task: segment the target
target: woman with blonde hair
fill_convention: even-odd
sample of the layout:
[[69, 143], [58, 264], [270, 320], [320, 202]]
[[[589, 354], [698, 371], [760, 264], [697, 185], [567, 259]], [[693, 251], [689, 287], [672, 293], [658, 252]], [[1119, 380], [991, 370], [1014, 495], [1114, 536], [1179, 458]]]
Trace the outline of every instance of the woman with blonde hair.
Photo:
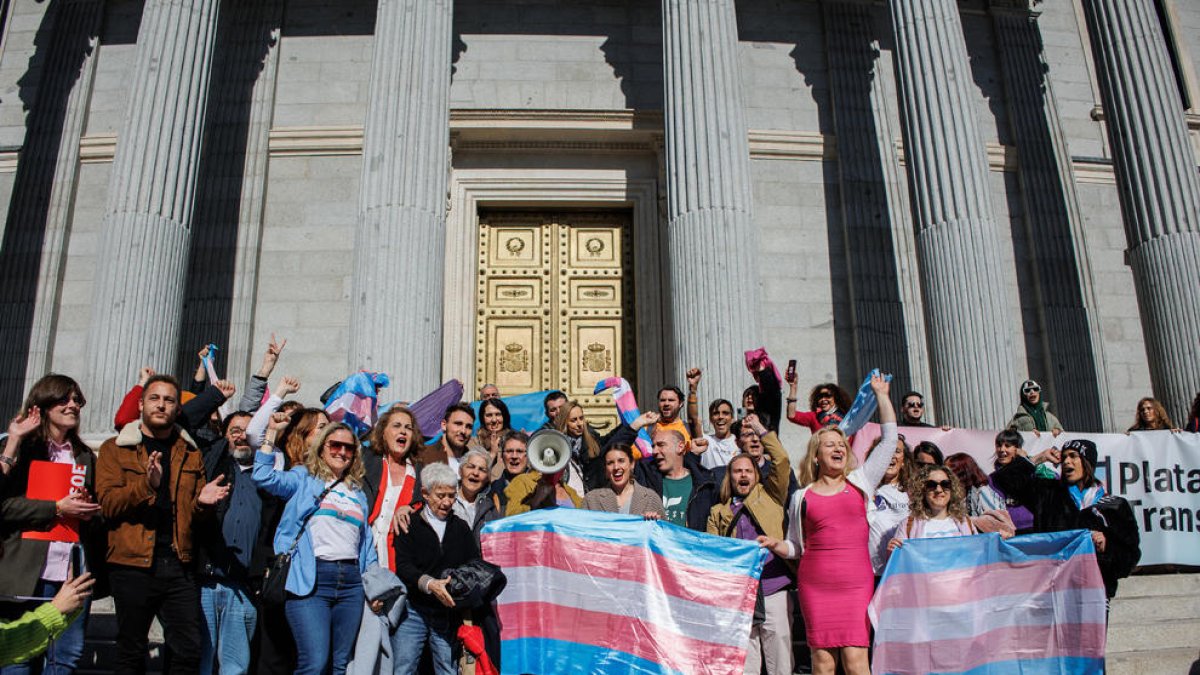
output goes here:
[[287, 573], [285, 613], [299, 649], [296, 672], [315, 675], [329, 670], [336, 675], [345, 673], [358, 631], [365, 598], [360, 574], [379, 561], [367, 520], [368, 502], [363, 490], [365, 472], [358, 439], [349, 426], [338, 422], [324, 427], [305, 454], [302, 463], [286, 471], [275, 468], [272, 432], [281, 421], [273, 418], [266, 440], [255, 457], [253, 476], [256, 485], [286, 502], [274, 541], [274, 554], [290, 556], [291, 563]]
[[1140, 400], [1136, 408], [1134, 424], [1127, 430], [1128, 432], [1139, 431], [1164, 430], [1180, 431], [1174, 425], [1162, 403], [1153, 397], [1145, 397]]
[[878, 374], [869, 383], [878, 401], [883, 440], [862, 466], [856, 469], [845, 433], [836, 427], [821, 428], [813, 434], [803, 463], [799, 466], [798, 477], [802, 487], [790, 498], [788, 536], [782, 540], [764, 535], [759, 542], [778, 556], [794, 560], [799, 555], [799, 598], [805, 619], [807, 636], [812, 655], [813, 674], [834, 674], [839, 661], [848, 675], [867, 675], [870, 671], [867, 654], [870, 638], [867, 606], [873, 594], [874, 578], [870, 557], [868, 516], [878, 486], [894, 456], [898, 438], [895, 412], [889, 397], [890, 384]]

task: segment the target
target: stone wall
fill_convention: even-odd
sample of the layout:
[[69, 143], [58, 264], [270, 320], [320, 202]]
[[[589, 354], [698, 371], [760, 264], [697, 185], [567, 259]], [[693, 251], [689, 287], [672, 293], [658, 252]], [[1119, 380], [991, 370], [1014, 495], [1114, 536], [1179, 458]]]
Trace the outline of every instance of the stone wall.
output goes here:
[[[832, 380], [852, 388], [862, 376], [855, 357], [841, 201], [821, 2], [742, 0], [737, 6], [746, 119], [752, 135], [754, 218], [760, 231], [761, 291], [745, 310], [762, 312], [767, 346], [780, 362], [798, 358], [802, 400], [813, 383]], [[557, 1], [458, 0], [455, 7], [451, 108], [455, 110], [661, 110], [663, 102], [661, 11], [658, 4], [635, 0]], [[269, 160], [251, 358], [253, 364], [271, 331], [290, 339], [281, 373], [295, 374], [307, 382], [300, 399], [309, 402], [342, 374], [348, 342], [351, 257], [362, 159], [352, 139], [322, 153], [273, 150]], [[1109, 430], [1127, 427], [1136, 399], [1150, 391], [1149, 372], [1131, 274], [1124, 262], [1125, 239], [1103, 124], [1092, 116], [1099, 99], [1075, 1], [1042, 3], [1040, 25], [1061, 125], [1080, 176], [1077, 187], [1105, 352], [1102, 374], [1110, 393]], [[375, 13], [374, 1], [290, 0], [283, 14], [272, 126], [278, 132], [310, 127], [353, 136], [365, 117]], [[970, 113], [978, 118], [983, 139], [997, 153], [990, 177], [1003, 251], [994, 271], [1005, 278], [1016, 324], [1011, 329], [1017, 352], [1011, 375], [1015, 407], [1017, 383], [1050, 369], [1031, 283], [1033, 250], [1025, 232], [1016, 174], [1000, 170], [1001, 145], [1012, 145], [991, 18], [974, 3], [965, 3], [963, 19], [976, 94]], [[101, 150], [85, 155], [79, 174], [53, 354], [55, 370], [81, 374], [90, 317], [91, 283], [112, 158]], [[14, 1], [0, 57], [0, 149], [14, 161], [37, 88], [45, 2]], [[129, 0], [107, 3], [83, 143], [110, 140], [122, 124], [141, 4]], [[885, 6], [875, 8], [882, 82], [891, 100], [886, 114], [899, 140], [891, 31]], [[754, 134], [779, 133], [827, 139], [831, 154], [767, 153], [753, 143]], [[1200, 4], [1174, 2], [1180, 41], [1194, 69], [1200, 68]], [[7, 203], [14, 173], [0, 164], [0, 203]], [[912, 382], [928, 382], [928, 373], [913, 365]], [[487, 155], [472, 156], [473, 169], [486, 168]], [[1048, 392], [1052, 402], [1070, 392]], [[899, 191], [907, 191], [901, 169]]]

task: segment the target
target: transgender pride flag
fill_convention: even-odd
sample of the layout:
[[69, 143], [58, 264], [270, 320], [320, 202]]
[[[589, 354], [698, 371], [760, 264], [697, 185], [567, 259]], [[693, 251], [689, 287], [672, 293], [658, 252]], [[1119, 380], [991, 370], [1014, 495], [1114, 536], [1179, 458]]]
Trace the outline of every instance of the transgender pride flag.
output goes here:
[[659, 521], [649, 521], [633, 516], [560, 508], [535, 511], [489, 523], [482, 532], [483, 558], [502, 567], [509, 582], [497, 600], [502, 633], [502, 675], [579, 673], [741, 674], [765, 552], [751, 542], [702, 534]]
[[1004, 541], [996, 534], [949, 538], [908, 540], [893, 553], [868, 611], [876, 630], [872, 672], [878, 675], [894, 674], [1047, 675], [1103, 673], [1106, 638], [1105, 590], [1089, 531], [1077, 530], [1068, 532], [1028, 535]]

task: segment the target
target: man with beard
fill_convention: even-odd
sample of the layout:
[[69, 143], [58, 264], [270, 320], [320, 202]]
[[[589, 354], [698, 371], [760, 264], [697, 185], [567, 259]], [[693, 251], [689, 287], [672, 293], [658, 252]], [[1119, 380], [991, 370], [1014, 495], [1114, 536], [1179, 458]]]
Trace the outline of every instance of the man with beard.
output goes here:
[[[772, 474], [774, 459], [765, 452], [762, 440], [764, 434], [758, 433], [748, 421], [752, 417], [757, 417], [753, 414], [732, 424], [732, 434], [735, 438], [739, 451], [748, 455], [753, 459], [759, 473], [760, 481], [765, 483]], [[794, 472], [789, 471], [789, 478], [784, 505], [790, 503], [791, 496], [800, 488]], [[724, 468], [714, 469], [714, 479], [720, 483], [724, 473]]]
[[147, 379], [139, 403], [141, 420], [124, 426], [117, 436], [106, 441], [97, 455], [96, 492], [108, 529], [108, 551], [109, 575], [118, 623], [116, 673], [144, 672], [149, 629], [156, 615], [163, 625], [165, 639], [172, 649], [172, 672], [198, 672], [202, 646], [202, 619], [194, 571], [194, 526], [199, 528], [214, 515], [213, 507], [230, 493], [220, 478], [210, 482], [204, 481], [202, 456], [190, 435], [176, 424], [180, 409], [180, 386], [172, 376], [155, 375]]
[[658, 431], [676, 431], [683, 439], [684, 447], [689, 448], [692, 438], [686, 424], [678, 417], [683, 406], [683, 393], [678, 387], [668, 386], [659, 390], [657, 399], [658, 405], [659, 420], [655, 425], [651, 437]]
[[254, 453], [246, 433], [246, 428], [252, 416], [245, 412], [235, 412], [225, 419], [222, 438], [204, 452], [205, 477], [210, 481], [221, 480], [229, 487], [229, 494], [216, 505], [216, 519], [199, 529], [200, 545], [198, 552], [201, 604], [205, 621], [200, 673], [207, 675], [217, 666], [222, 674], [250, 672], [251, 644], [259, 612], [251, 600], [254, 586], [261, 581], [266, 563], [261, 548], [256, 546], [264, 521], [264, 503], [273, 504], [273, 497], [257, 489], [251, 477]]
[[662, 498], [665, 511], [664, 520], [694, 530], [705, 531], [710, 510], [717, 501], [717, 486], [710, 472], [701, 467], [696, 455], [687, 451], [684, 436], [676, 429], [664, 429], [660, 424], [652, 435], [655, 456], [652, 469], [650, 462], [638, 462], [635, 468], [635, 480], [653, 491]]
[[424, 466], [437, 462], [448, 464], [457, 474], [461, 460], [466, 452], [468, 443], [473, 432], [475, 414], [470, 405], [461, 402], [447, 408], [443, 418], [441, 439], [423, 447], [417, 458], [419, 465]]

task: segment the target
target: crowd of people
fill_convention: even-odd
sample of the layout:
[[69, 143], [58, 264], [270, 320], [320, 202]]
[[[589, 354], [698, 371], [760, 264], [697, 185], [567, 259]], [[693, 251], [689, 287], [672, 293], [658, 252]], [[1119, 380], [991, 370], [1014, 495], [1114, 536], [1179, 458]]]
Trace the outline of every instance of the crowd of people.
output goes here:
[[[806, 410], [799, 410], [794, 368], [782, 379], [768, 359], [760, 360], [737, 408], [725, 397], [712, 400], [705, 420], [698, 412], [699, 367], [686, 373], [687, 392], [669, 385], [658, 392], [656, 409], [601, 435], [587, 423], [582, 404], [555, 390], [545, 397], [546, 428], [561, 433], [571, 453], [564, 470], [543, 475], [530, 466], [528, 430], [514, 429], [511, 414], [494, 385], [481, 389], [478, 411], [466, 402], [447, 406], [437, 429], [421, 429], [413, 409], [397, 404], [384, 411], [367, 434], [331, 419], [324, 409], [290, 400], [302, 385], [288, 376], [266, 388], [286, 343], [273, 340], [239, 400], [230, 381], [208, 382], [201, 366], [185, 389], [176, 379], [144, 367], [113, 419], [115, 434], [94, 451], [79, 437], [85, 386], [66, 375], [49, 374], [37, 382], [9, 425], [0, 460], [0, 612], [0, 657], [6, 672], [72, 672], [81, 657], [89, 596], [112, 594], [118, 623], [116, 672], [144, 673], [152, 620], [162, 624], [171, 673], [272, 673], [487, 672], [500, 663], [500, 627], [489, 600], [497, 572], [480, 559], [480, 534], [486, 523], [539, 508], [578, 508], [632, 515], [756, 543], [767, 551], [744, 672], [793, 673], [793, 631], [804, 631], [814, 673], [869, 673], [867, 605], [887, 558], [908, 540], [997, 532], [1001, 535], [1090, 529], [1108, 594], [1138, 561], [1138, 531], [1127, 503], [1106, 493], [1095, 475], [1096, 445], [1080, 438], [1028, 458], [1020, 431], [1058, 435], [1063, 429], [1032, 380], [1021, 384], [1019, 406], [1008, 428], [996, 435], [994, 468], [989, 473], [966, 453], [945, 454], [931, 442], [909, 447], [901, 426], [929, 426], [921, 393], [905, 392], [898, 416], [885, 377], [870, 380], [879, 407], [880, 437], [860, 465], [840, 424], [852, 401], [834, 382], [813, 387]], [[777, 433], [784, 420], [812, 430], [802, 461], [794, 466]], [[1142, 400], [1131, 431], [1175, 428], [1157, 400]], [[72, 486], [65, 496], [50, 500], [40, 483], [61, 463]], [[652, 440], [653, 460], [641, 461], [634, 441], [643, 429]], [[66, 525], [79, 543], [36, 535]], [[1200, 431], [1200, 394], [1186, 428]]]

